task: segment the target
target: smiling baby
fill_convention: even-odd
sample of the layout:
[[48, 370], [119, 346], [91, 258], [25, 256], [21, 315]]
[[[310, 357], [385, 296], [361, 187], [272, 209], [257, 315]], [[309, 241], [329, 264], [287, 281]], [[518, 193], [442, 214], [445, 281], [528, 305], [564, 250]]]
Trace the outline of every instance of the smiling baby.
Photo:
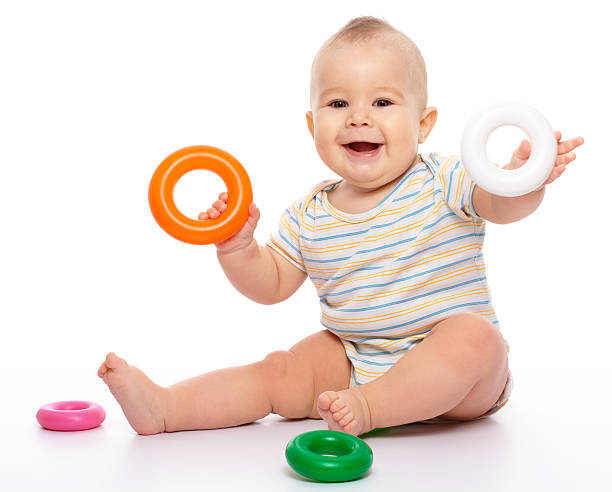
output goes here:
[[[261, 212], [251, 203], [248, 221], [236, 235], [216, 245], [219, 263], [234, 288], [257, 303], [274, 304], [289, 298], [309, 276], [319, 297], [323, 330], [306, 337], [288, 350], [274, 351], [258, 362], [203, 374], [165, 388], [154, 384], [144, 373], [110, 352], [97, 373], [108, 385], [135, 431], [141, 434], [227, 427], [252, 422], [273, 413], [288, 418], [324, 418], [330, 429], [360, 435], [373, 429], [415, 422], [441, 422], [479, 419], [498, 411], [508, 400], [513, 382], [508, 367], [508, 348], [491, 301], [482, 251], [486, 220], [498, 223], [514, 222], [535, 211], [543, 198], [546, 185], [557, 179], [576, 155], [570, 151], [583, 143], [581, 137], [562, 142], [557, 131], [558, 155], [551, 175], [541, 188], [521, 197], [494, 196], [472, 183], [458, 156], [417, 153], [436, 123], [437, 109], [427, 106], [426, 66], [418, 49], [410, 39], [381, 19], [365, 17], [354, 19], [323, 44], [312, 63], [310, 108], [305, 117], [319, 157], [340, 179], [320, 182], [288, 207], [266, 245], [259, 245], [253, 235]], [[530, 143], [524, 139], [514, 153], [507, 168], [520, 167], [529, 157]], [[226, 192], [199, 219], [214, 220], [226, 209]]]

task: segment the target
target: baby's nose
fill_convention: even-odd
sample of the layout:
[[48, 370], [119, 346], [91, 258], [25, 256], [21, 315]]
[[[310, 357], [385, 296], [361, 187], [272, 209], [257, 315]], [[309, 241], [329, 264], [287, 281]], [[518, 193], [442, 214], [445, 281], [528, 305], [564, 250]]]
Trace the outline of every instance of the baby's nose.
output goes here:
[[350, 127], [371, 126], [371, 119], [368, 111], [362, 108], [355, 108], [349, 115], [347, 119], [346, 126]]

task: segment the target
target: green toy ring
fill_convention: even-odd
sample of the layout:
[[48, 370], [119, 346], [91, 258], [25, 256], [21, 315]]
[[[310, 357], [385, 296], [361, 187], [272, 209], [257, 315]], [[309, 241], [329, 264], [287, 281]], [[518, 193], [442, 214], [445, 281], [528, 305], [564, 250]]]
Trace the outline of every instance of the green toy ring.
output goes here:
[[325, 482], [343, 482], [357, 479], [366, 473], [371, 467], [373, 460], [373, 453], [367, 443], [357, 437], [339, 431], [320, 430], [303, 433], [297, 436], [288, 443], [285, 452], [286, 459], [291, 467], [302, 476], [315, 480]]

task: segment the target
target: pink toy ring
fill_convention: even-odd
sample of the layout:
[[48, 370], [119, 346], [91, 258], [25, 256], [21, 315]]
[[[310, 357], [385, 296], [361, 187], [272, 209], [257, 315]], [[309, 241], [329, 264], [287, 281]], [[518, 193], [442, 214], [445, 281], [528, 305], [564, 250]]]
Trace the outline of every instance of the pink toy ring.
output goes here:
[[86, 401], [60, 401], [43, 405], [37, 412], [36, 417], [40, 425], [46, 429], [62, 431], [75, 431], [91, 429], [100, 425], [104, 420], [106, 416], [105, 410], [99, 405], [95, 403]]

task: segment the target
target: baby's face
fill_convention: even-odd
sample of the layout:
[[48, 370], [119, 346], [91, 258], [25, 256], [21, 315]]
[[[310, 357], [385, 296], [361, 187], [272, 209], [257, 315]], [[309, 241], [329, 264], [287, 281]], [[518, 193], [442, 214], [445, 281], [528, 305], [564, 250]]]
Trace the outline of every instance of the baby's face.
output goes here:
[[345, 44], [324, 48], [319, 54], [313, 70], [311, 93], [311, 112], [307, 112], [307, 120], [318, 153], [325, 164], [348, 183], [362, 191], [372, 191], [392, 181], [406, 171], [414, 161], [419, 141], [424, 140], [420, 123], [424, 108], [420, 107], [411, 81], [405, 52], [396, 45], [378, 41], [356, 44]]

